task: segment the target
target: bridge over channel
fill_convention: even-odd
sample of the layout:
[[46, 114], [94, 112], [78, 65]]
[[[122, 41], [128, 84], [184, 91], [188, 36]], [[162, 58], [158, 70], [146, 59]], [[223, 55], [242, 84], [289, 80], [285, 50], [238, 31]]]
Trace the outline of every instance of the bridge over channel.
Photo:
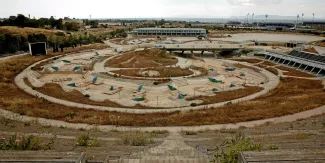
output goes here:
[[170, 52], [177, 51], [181, 51], [182, 53], [182, 54], [186, 51], [190, 51], [192, 56], [194, 52], [195, 51], [201, 51], [201, 56], [205, 51], [212, 52], [216, 58], [217, 54], [217, 51], [224, 50], [234, 50], [243, 49], [248, 45], [244, 44], [158, 44], [154, 46], [161, 49], [165, 49]]

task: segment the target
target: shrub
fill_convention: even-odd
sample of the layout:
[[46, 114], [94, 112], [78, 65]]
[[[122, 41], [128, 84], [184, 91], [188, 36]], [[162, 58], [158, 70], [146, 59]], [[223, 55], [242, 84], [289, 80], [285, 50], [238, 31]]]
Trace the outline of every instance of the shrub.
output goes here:
[[92, 147], [96, 147], [100, 146], [99, 142], [97, 141], [98, 140], [91, 137], [90, 136], [89, 134], [86, 135], [82, 135], [77, 138], [76, 146], [81, 146]]
[[194, 131], [183, 131], [183, 134], [188, 135], [196, 135], [198, 133]]
[[140, 132], [134, 132], [136, 133], [132, 133], [123, 135], [121, 139], [123, 144], [125, 145], [138, 146], [144, 146], [148, 144], [152, 143], [151, 136], [150, 136], [147, 134]]
[[190, 106], [192, 107], [196, 107], [198, 105], [195, 103], [191, 103]]
[[[243, 151], [259, 151], [263, 150], [263, 145], [259, 143], [253, 143], [250, 138], [246, 138], [244, 134], [242, 132], [236, 133], [233, 138], [229, 140], [225, 140], [219, 147], [218, 145], [214, 154], [214, 158], [211, 162], [230, 163], [236, 163], [238, 159], [238, 154]], [[268, 146], [270, 147], [264, 148], [270, 150], [279, 149], [275, 146]]]
[[52, 140], [48, 143], [42, 143], [41, 139], [37, 136], [32, 135], [26, 136], [18, 136], [16, 133], [14, 136], [13, 134], [10, 138], [6, 139], [5, 138], [1, 139], [0, 140], [0, 150], [49, 150], [53, 149], [54, 141], [55, 138], [51, 139]]

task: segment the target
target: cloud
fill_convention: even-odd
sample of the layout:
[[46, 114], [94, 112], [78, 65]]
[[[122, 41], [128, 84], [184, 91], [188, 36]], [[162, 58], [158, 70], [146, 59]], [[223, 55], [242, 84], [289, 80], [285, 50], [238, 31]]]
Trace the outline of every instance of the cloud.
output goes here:
[[283, 2], [283, 0], [228, 0], [228, 1], [231, 5], [246, 6], [264, 5], [269, 4], [279, 4]]

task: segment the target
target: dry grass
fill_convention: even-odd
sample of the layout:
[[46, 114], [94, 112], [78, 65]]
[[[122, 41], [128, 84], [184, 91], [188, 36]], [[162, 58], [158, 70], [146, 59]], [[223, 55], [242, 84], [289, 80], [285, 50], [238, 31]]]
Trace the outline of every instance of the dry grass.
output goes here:
[[187, 101], [198, 100], [202, 100], [203, 102], [201, 105], [211, 104], [221, 102], [232, 100], [244, 97], [258, 92], [263, 90], [263, 88], [259, 87], [247, 87], [243, 89], [239, 89], [231, 91], [219, 92], [215, 94], [217, 95], [211, 96], [201, 96], [191, 97], [186, 99]]
[[266, 68], [265, 69], [271, 72], [276, 75], [279, 75], [279, 73], [277, 69], [270, 67]]
[[162, 78], [163, 77], [175, 77], [192, 75], [194, 73], [188, 69], [184, 69], [177, 67], [157, 67], [155, 68], [150, 68], [142, 70], [140, 69], [124, 69], [112, 71], [114, 73], [127, 76], [138, 77], [151, 77], [148, 75], [142, 74], [141, 71], [149, 71], [147, 70], [155, 71], [159, 72], [159, 75], [153, 76], [152, 77]]
[[254, 64], [258, 63], [263, 62], [263, 60], [257, 59], [229, 59], [232, 60], [241, 62], [245, 62]]
[[274, 66], [277, 65], [273, 63], [268, 61], [265, 61], [261, 64], [268, 66]]
[[315, 54], [319, 54], [319, 52], [313, 47], [312, 47], [308, 49], [303, 50], [306, 52], [315, 53]]
[[193, 66], [189, 67], [194, 70], [199, 71], [201, 74], [198, 76], [205, 76], [209, 74], [209, 71], [206, 69], [202, 67]]
[[112, 59], [105, 63], [105, 67], [127, 68], [146, 68], [159, 66], [163, 66], [174, 65], [177, 63], [177, 59], [174, 57], [159, 49], [147, 49], [149, 50], [130, 52], [116, 57]]
[[305, 77], [314, 77], [316, 76], [303, 72], [290, 68], [282, 66], [278, 66], [275, 68], [277, 68], [281, 70], [286, 71], [285, 73], [284, 71], [284, 75], [290, 76]]
[[141, 126], [167, 126], [182, 125], [186, 126], [191, 125], [200, 125], [232, 123], [262, 119], [292, 114], [315, 108], [320, 106], [325, 105], [325, 99], [322, 82], [317, 80], [313, 80], [289, 78], [282, 78], [280, 83], [277, 88], [262, 96], [254, 100], [235, 104], [230, 104], [226, 106], [214, 109], [187, 112], [146, 114], [138, 114], [138, 115], [122, 113], [90, 110], [70, 107], [52, 103], [45, 100], [29, 95], [17, 87], [13, 82], [14, 77], [29, 65], [35, 62], [51, 56], [42, 56], [38, 57], [26, 56], [19, 56], [4, 61], [0, 61], [0, 68], [1, 72], [0, 81], [0, 107], [4, 109], [18, 113], [18, 114], [60, 120], [73, 123], [83, 123], [108, 125]]
[[252, 70], [256, 72], [260, 73], [260, 70], [257, 69], [252, 67], [241, 64], [238, 63], [233, 65], [238, 68], [244, 68]]
[[23, 36], [27, 38], [28, 35], [37, 34], [43, 34], [48, 37], [55, 36], [56, 32], [62, 32], [58, 30], [50, 30], [38, 28], [32, 28], [28, 27], [22, 28], [11, 26], [3, 26], [1, 27], [0, 28], [0, 33], [6, 33], [18, 36]]

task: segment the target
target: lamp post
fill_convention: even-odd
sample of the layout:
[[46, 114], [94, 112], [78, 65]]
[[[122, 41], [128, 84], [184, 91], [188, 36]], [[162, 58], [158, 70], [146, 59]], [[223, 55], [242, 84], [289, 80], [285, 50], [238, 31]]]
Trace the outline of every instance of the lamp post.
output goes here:
[[266, 18], [265, 20], [265, 24], [266, 26], [268, 15], [269, 14], [266, 14], [265, 17]]
[[296, 27], [296, 31], [297, 29], [298, 21], [299, 17], [299, 13], [297, 16]]
[[314, 22], [314, 18], [315, 14], [313, 12], [313, 18], [312, 23], [312, 27], [313, 29]]

